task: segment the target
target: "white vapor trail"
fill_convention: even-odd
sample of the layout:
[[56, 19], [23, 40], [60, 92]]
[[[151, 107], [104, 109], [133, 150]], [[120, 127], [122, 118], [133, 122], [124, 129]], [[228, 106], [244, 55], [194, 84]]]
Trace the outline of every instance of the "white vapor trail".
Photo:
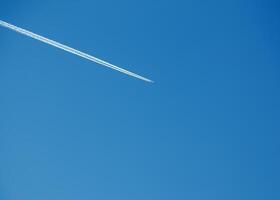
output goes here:
[[97, 58], [88, 54], [82, 52], [75, 49], [62, 44], [44, 37], [31, 32], [13, 25], [8, 23], [1, 20], [0, 21], [0, 26], [2, 26], [9, 29], [19, 33], [27, 36], [58, 48], [81, 57], [97, 63], [107, 67], [123, 73], [128, 75], [139, 79], [148, 82], [153, 82], [153, 81], [144, 77], [124, 69]]

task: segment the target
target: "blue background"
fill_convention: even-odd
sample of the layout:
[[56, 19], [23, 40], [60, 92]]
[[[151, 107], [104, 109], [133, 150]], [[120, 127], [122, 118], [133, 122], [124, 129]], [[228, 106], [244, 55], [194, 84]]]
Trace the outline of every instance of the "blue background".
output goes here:
[[146, 83], [119, 73], [0, 27], [0, 200], [74, 200], [78, 199], [119, 200], [189, 199], [193, 200], [280, 199], [279, 189], [280, 169], [279, 159], [280, 107], [279, 80], [280, 48], [279, 1], [254, 0], [210, 1], [181, 0], [141, 1], [122, 0], [38, 1], [1, 0], [0, 9], [1, 19], [76, 48], [153, 79], [155, 84]]

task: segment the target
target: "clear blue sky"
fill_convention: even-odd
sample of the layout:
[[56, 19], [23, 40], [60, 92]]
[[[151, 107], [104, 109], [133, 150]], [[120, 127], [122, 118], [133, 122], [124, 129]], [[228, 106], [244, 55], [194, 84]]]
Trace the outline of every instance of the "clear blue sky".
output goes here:
[[0, 8], [1, 19], [76, 48], [153, 79], [156, 84], [149, 84], [121, 74], [0, 27], [0, 200], [7, 200], [166, 200], [243, 200], [254, 199], [259, 200], [280, 199], [279, 188], [280, 105], [279, 82], [280, 68], [279, 13], [280, 5], [277, 1], [257, 0], [205, 1], [185, 0], [137, 1], [125, 0], [37, 1], [2, 0]]

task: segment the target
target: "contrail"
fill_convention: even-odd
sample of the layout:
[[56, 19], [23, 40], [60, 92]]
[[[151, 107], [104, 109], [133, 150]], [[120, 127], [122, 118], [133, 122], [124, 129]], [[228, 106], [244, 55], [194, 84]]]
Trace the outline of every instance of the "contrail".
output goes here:
[[85, 53], [57, 42], [52, 40], [36, 34], [26, 30], [13, 25], [8, 23], [1, 20], [0, 21], [0, 25], [4, 27], [19, 33], [27, 36], [58, 48], [81, 57], [97, 63], [102, 65], [120, 72], [139, 79], [147, 82], [151, 82], [152, 83], [153, 81], [144, 77], [124, 69], [112, 64]]

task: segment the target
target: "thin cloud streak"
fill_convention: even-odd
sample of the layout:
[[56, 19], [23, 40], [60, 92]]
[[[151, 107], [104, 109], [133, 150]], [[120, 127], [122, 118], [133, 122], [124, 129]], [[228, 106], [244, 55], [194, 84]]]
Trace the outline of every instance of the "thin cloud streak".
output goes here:
[[14, 31], [45, 43], [63, 50], [89, 60], [95, 62], [99, 64], [115, 70], [128, 75], [139, 79], [148, 82], [153, 83], [153, 81], [144, 77], [117, 66], [109, 63], [103, 60], [102, 60], [90, 55], [75, 49], [52, 40], [36, 34], [26, 30], [13, 25], [8, 23], [1, 20], [0, 21], [0, 25], [4, 27]]

